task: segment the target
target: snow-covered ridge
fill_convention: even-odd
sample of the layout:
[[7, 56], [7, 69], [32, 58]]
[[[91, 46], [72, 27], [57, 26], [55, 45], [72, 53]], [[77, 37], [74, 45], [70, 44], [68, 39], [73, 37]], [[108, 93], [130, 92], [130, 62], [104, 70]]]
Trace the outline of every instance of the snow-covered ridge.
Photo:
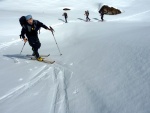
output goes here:
[[98, 8], [100, 4], [106, 4], [112, 6], [119, 7], [119, 8], [123, 7], [127, 7], [131, 5], [135, 0], [118, 1], [114, 0], [93, 0], [95, 1], [91, 0], [88, 0], [88, 3], [87, 0], [82, 0], [78, 1], [74, 0], [64, 0], [66, 1], [58, 0], [53, 1], [51, 0], [27, 0], [29, 1], [23, 0], [14, 0], [16, 1], [8, 0], [2, 0], [4, 1], [0, 1], [0, 5], [1, 5], [0, 9], [3, 10], [7, 10], [24, 11], [28, 11], [33, 12], [31, 11], [38, 12], [48, 12], [52, 10], [53, 11], [59, 10], [65, 8], [63, 7], [68, 7], [75, 10], [84, 9], [84, 8], [88, 9], [97, 10], [97, 8]]

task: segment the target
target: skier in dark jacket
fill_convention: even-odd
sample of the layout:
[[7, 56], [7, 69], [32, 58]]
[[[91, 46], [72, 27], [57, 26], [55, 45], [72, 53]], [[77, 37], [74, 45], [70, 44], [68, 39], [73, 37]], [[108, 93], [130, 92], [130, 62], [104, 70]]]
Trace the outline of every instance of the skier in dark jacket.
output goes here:
[[99, 11], [101, 18], [102, 21], [104, 21], [104, 18], [103, 20], [105, 12], [104, 11], [102, 7]]
[[88, 10], [84, 12], [86, 13], [84, 14], [86, 17], [86, 22], [89, 21], [90, 21], [89, 15], [89, 11]]
[[[28, 41], [30, 46], [32, 47], [33, 53], [32, 55], [34, 55], [38, 61], [43, 61], [43, 60], [40, 56], [38, 52], [38, 48], [39, 49], [41, 45], [40, 41], [38, 37], [38, 31], [40, 28], [41, 27], [45, 28], [46, 29], [51, 31], [52, 33], [53, 31], [53, 30], [49, 28], [45, 25], [37, 20], [33, 20], [31, 15], [27, 15], [26, 18], [27, 22], [27, 26], [26, 24], [23, 28], [22, 26], [21, 36], [26, 44], [27, 40]], [[26, 34], [26, 38], [25, 36]]]
[[65, 23], [67, 23], [67, 20], [68, 16], [66, 12], [65, 13], [64, 12], [62, 16], [66, 17], [65, 18]]

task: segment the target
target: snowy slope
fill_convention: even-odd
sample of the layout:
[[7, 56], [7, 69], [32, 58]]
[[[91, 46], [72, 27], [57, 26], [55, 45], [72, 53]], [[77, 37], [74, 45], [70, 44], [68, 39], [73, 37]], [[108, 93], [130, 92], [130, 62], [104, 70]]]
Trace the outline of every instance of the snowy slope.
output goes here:
[[[32, 0], [28, 1], [18, 0], [14, 2], [10, 0], [2, 0], [0, 3], [0, 19], [1, 23], [0, 32], [0, 94], [0, 113], [63, 113], [150, 113], [150, 88], [150, 76], [150, 62], [149, 58], [150, 54], [150, 48], [149, 44], [150, 40], [149, 27], [150, 29], [149, 19], [150, 12], [149, 5], [150, 1], [146, 0], [129, 0], [123, 1], [109, 0], [95, 1], [89, 0], [88, 2], [84, 0], [78, 1], [72, 0], [60, 1]], [[55, 64], [51, 65], [30, 60], [25, 57], [26, 54], [32, 53], [31, 48], [27, 43], [21, 55], [19, 55], [24, 42], [19, 39], [20, 30], [21, 28], [18, 22], [19, 16], [32, 14], [34, 18], [40, 20], [48, 26], [50, 25], [54, 27], [55, 31], [55, 36], [63, 56], [60, 56], [53, 37], [49, 31], [42, 29], [39, 37], [42, 45], [39, 51], [42, 54], [52, 54], [49, 58], [55, 60]], [[99, 14], [96, 12], [101, 4], [108, 4], [108, 5], [120, 8], [124, 13], [114, 16], [104, 16], [105, 22], [100, 22], [95, 19], [100, 19]], [[62, 20], [64, 18], [61, 16], [63, 12], [62, 8], [67, 6], [73, 9], [68, 12], [69, 16], [69, 24], [64, 24]], [[92, 22], [87, 23], [83, 21], [85, 19], [83, 11], [88, 9], [90, 12], [90, 17]]]

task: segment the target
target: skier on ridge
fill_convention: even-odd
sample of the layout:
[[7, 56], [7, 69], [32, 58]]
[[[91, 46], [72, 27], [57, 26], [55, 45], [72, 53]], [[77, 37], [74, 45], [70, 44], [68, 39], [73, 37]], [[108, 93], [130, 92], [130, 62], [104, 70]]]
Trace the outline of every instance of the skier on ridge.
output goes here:
[[65, 18], [65, 23], [67, 23], [67, 20], [68, 16], [66, 12], [64, 12], [62, 16], [66, 17]]
[[86, 22], [89, 21], [90, 21], [89, 15], [89, 11], [88, 10], [84, 12], [86, 13], [84, 14], [86, 17]]

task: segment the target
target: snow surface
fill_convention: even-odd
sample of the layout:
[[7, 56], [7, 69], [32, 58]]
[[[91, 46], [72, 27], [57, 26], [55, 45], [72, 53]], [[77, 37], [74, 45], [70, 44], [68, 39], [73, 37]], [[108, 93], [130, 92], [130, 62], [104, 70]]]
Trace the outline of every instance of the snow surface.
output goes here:
[[[150, 27], [150, 0], [127, 0], [123, 1], [115, 0], [87, 0], [64, 0], [66, 1], [58, 0], [53, 1], [43, 0], [16, 0], [12, 2], [12, 0], [0, 0], [0, 19], [1, 23], [0, 32], [0, 113], [150, 113], [150, 45], [150, 35], [149, 31]], [[55, 30], [55, 36], [62, 54], [64, 55], [60, 56], [53, 37], [49, 31], [42, 29], [39, 37], [42, 45], [39, 51], [42, 54], [50, 54], [49, 59], [53, 59], [57, 62], [52, 65], [43, 63], [27, 59], [24, 55], [32, 53], [31, 48], [27, 43], [21, 55], [19, 54], [24, 43], [19, 37], [21, 27], [18, 21], [19, 17], [28, 14], [32, 14], [34, 18], [42, 22], [48, 26], [52, 25]], [[105, 22], [99, 22], [100, 17], [97, 12], [103, 3], [121, 9], [124, 13], [114, 16], [104, 15]], [[69, 19], [69, 23], [65, 25], [62, 15], [64, 7], [69, 7], [72, 11], [68, 11]], [[91, 22], [85, 22], [84, 11], [88, 9], [90, 13]]]

